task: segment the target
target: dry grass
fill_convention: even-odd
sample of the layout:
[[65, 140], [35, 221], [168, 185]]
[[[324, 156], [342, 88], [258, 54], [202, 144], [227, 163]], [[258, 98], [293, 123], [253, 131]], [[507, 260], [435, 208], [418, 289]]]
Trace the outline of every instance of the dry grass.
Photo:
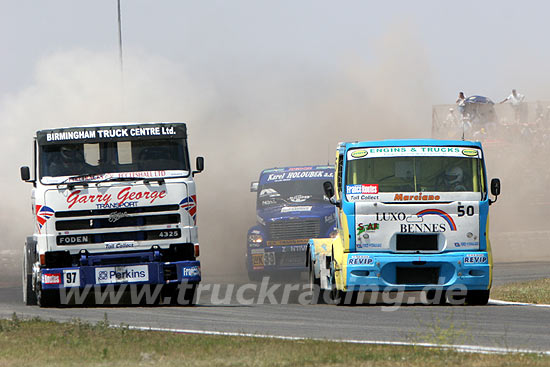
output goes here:
[[550, 304], [550, 278], [545, 278], [531, 281], [511, 283], [491, 288], [491, 298], [500, 300], [518, 302], [541, 304]]
[[93, 325], [76, 320], [70, 323], [60, 323], [36, 319], [23, 321], [14, 316], [11, 320], [0, 320], [0, 366], [194, 366], [378, 366], [434, 366], [449, 365], [488, 366], [550, 366], [550, 357], [532, 354], [494, 355], [464, 353], [416, 347], [384, 346], [364, 345], [306, 340], [300, 341], [236, 337], [193, 335], [129, 330], [124, 327], [110, 328], [107, 321]]

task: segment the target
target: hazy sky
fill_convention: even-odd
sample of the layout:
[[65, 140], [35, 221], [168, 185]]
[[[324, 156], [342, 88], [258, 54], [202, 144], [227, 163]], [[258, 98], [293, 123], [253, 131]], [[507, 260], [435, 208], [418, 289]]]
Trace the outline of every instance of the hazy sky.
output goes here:
[[[19, 248], [23, 237], [33, 231], [29, 196], [30, 186], [19, 181], [19, 166], [32, 164], [32, 137], [36, 130], [84, 123], [132, 121], [188, 121], [191, 156], [204, 155], [207, 169], [197, 177], [201, 234], [201, 251], [207, 272], [222, 266], [242, 267], [246, 232], [255, 221], [254, 198], [247, 188], [263, 169], [276, 166], [323, 164], [332, 161], [337, 141], [431, 137], [431, 104], [454, 103], [458, 92], [485, 95], [498, 102], [516, 88], [529, 99], [550, 100], [549, 1], [337, 1], [261, 0], [205, 1], [164, 0], [160, 1], [122, 0], [124, 55], [124, 84], [119, 71], [116, 0], [0, 0], [0, 127], [4, 133], [0, 153], [0, 189], [9, 194], [0, 213], [0, 229], [8, 246]], [[489, 167], [489, 177], [508, 178], [498, 167]], [[500, 215], [513, 221], [524, 212], [515, 210]], [[498, 210], [492, 217], [499, 224]], [[507, 201], [504, 194], [500, 206]]]
[[[433, 82], [434, 94], [428, 104], [454, 101], [458, 89], [470, 94], [487, 95], [496, 100], [503, 99], [514, 86], [528, 97], [550, 99], [547, 87], [550, 81], [550, 50], [547, 45], [550, 32], [550, 2], [544, 1], [319, 1], [266, 1], [252, 0], [244, 1], [122, 0], [123, 39], [125, 50], [134, 50], [164, 58], [181, 65], [199, 82], [223, 85], [233, 83], [245, 75], [268, 72], [279, 75], [317, 72], [322, 76], [339, 72], [358, 60], [366, 63], [376, 58], [376, 44], [384, 41], [384, 35], [395, 30], [408, 37], [425, 56]], [[0, 0], [0, 39], [3, 49], [0, 65], [0, 98], [15, 94], [33, 85], [38, 62], [56, 53], [80, 49], [96, 52], [117, 52], [118, 41], [115, 0], [84, 1], [64, 0], [35, 1], [23, 0]]]

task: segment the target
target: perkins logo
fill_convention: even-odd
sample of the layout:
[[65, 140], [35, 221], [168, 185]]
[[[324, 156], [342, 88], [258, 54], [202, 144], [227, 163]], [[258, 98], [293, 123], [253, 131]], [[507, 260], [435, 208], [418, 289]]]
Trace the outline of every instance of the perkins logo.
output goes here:
[[136, 266], [130, 266], [108, 267], [96, 268], [95, 271], [96, 284], [121, 283], [126, 282], [130, 283], [148, 281], [149, 279], [148, 273], [148, 269], [147, 265], [140, 265]]
[[191, 267], [184, 267], [183, 270], [183, 277], [198, 277], [201, 275], [200, 272], [200, 267], [198, 266], [193, 266]]
[[348, 258], [348, 265], [363, 265], [372, 266], [373, 264], [373, 259], [371, 258], [367, 255], [353, 255]]

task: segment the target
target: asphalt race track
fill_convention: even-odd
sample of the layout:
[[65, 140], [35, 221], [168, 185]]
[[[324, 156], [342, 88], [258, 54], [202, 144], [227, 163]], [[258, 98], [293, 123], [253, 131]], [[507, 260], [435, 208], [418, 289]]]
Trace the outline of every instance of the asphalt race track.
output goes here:
[[[35, 306], [23, 306], [20, 287], [0, 287], [0, 317], [7, 318], [15, 312], [21, 317], [39, 316], [44, 319], [68, 320], [77, 318], [91, 322], [103, 320], [106, 314], [110, 323], [143, 327], [247, 333], [318, 338], [378, 341], [422, 342], [429, 341], [435, 327], [447, 328], [452, 325], [455, 331], [443, 341], [447, 344], [456, 344], [544, 351], [550, 351], [550, 307], [506, 305], [468, 306], [444, 306], [406, 305], [399, 307], [376, 305], [346, 306], [286, 304], [263, 304], [241, 305], [232, 301], [227, 304], [211, 304], [211, 294], [204, 291], [196, 307], [159, 306], [151, 307], [102, 307], [41, 309]], [[494, 276], [496, 285], [512, 281], [541, 278], [550, 276], [550, 262], [520, 263], [496, 264]], [[216, 279], [207, 279], [203, 283], [215, 283]]]

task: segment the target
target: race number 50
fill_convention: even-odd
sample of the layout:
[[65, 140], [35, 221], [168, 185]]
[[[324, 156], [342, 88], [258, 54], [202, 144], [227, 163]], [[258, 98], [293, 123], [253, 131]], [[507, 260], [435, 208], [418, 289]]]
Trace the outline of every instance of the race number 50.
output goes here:
[[457, 208], [458, 213], [458, 217], [461, 217], [466, 215], [469, 216], [473, 216], [475, 211], [473, 206], [467, 206], [459, 205]]

